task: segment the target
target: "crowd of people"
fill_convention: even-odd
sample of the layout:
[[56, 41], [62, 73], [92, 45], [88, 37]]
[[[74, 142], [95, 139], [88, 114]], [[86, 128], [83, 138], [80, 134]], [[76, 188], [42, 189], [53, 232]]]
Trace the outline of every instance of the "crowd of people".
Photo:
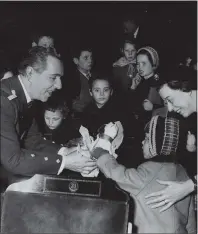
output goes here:
[[[197, 191], [196, 162], [197, 110], [196, 101], [197, 93], [196, 62], [189, 57], [170, 72], [165, 74], [160, 73], [160, 59], [157, 49], [146, 43], [146, 38], [143, 43], [139, 34], [141, 30], [134, 19], [128, 19], [123, 22], [123, 33], [120, 38], [120, 57], [116, 58], [108, 71], [94, 69], [93, 64], [94, 55], [91, 46], [81, 42], [72, 49], [71, 66], [65, 63], [62, 58], [61, 51], [57, 51], [52, 35], [39, 34], [32, 38], [32, 46], [21, 60], [16, 73], [7, 64], [0, 73], [1, 79], [1, 166], [4, 171], [2, 182], [2, 192], [11, 183], [19, 181], [20, 176], [31, 176], [38, 174], [64, 175], [64, 171], [74, 171], [80, 174], [89, 175], [94, 169], [99, 168], [102, 174], [116, 182], [120, 188], [128, 192], [135, 203], [134, 214], [134, 219], [129, 221], [133, 223], [134, 233], [196, 233], [196, 200], [194, 195]], [[69, 152], [71, 148], [83, 143], [79, 130], [81, 125], [86, 127], [94, 140], [99, 135], [99, 141], [89, 153], [90, 157], [84, 156], [85, 150]], [[124, 130], [124, 138], [120, 147], [117, 151], [118, 159], [109, 153], [112, 140], [115, 138], [118, 130], [114, 123], [102, 134], [98, 134], [103, 126], [120, 120]]]

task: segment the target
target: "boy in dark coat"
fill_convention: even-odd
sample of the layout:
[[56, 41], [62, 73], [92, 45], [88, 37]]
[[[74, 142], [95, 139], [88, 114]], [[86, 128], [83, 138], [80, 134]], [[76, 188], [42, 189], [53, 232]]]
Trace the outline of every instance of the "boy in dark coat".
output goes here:
[[107, 124], [114, 121], [121, 121], [122, 125], [123, 123], [123, 115], [121, 110], [118, 105], [117, 107], [112, 97], [113, 91], [113, 90], [110, 79], [105, 75], [103, 74], [98, 74], [100, 75], [95, 75], [91, 80], [90, 78], [89, 87], [90, 87], [89, 91], [92, 98], [92, 102], [86, 107], [83, 113], [82, 124], [84, 126], [87, 128], [92, 136], [96, 136], [98, 132], [98, 130], [102, 125]]
[[73, 113], [75, 118], [79, 118], [85, 107], [89, 104], [92, 99], [89, 92], [89, 79], [90, 79], [92, 75], [91, 70], [93, 65], [92, 50], [90, 47], [85, 44], [79, 44], [73, 49], [72, 53], [72, 57], [74, 65], [69, 72], [66, 88], [67, 89], [66, 93], [69, 106]]

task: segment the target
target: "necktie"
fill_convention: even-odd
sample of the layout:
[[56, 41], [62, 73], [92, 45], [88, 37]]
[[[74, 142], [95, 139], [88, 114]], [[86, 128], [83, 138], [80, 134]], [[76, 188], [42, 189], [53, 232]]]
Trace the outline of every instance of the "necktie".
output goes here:
[[91, 77], [91, 73], [90, 72], [86, 74], [87, 79], [90, 79]]

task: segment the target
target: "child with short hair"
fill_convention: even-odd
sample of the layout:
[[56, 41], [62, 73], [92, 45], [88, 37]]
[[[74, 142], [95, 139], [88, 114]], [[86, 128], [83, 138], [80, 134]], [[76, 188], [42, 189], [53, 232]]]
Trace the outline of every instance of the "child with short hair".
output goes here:
[[41, 131], [43, 135], [44, 139], [50, 140], [57, 144], [61, 144], [64, 145], [70, 140], [74, 138], [80, 137], [80, 134], [77, 129], [75, 129], [70, 118], [69, 114], [69, 110], [65, 102], [63, 102], [52, 100], [50, 100], [44, 104], [43, 116], [44, 118], [44, 123], [41, 127]]
[[136, 66], [137, 43], [135, 39], [130, 37], [125, 37], [122, 42], [120, 50], [122, 54], [122, 57], [117, 60], [113, 65], [113, 69], [115, 88], [116, 86], [116, 92], [124, 94], [130, 90], [135, 90], [141, 80], [141, 78], [138, 73]]
[[55, 48], [55, 41], [51, 33], [49, 32], [37, 32], [33, 34], [32, 35], [32, 47], [39, 46], [47, 48], [52, 48], [57, 56], [60, 57], [60, 54], [58, 54]]
[[90, 96], [92, 97], [92, 101], [85, 109], [83, 113], [82, 124], [85, 127], [89, 129], [90, 135], [96, 136], [98, 132], [98, 129], [103, 125], [113, 121], [121, 121], [122, 123], [121, 111], [119, 111], [119, 107], [118, 105], [116, 106], [112, 98], [113, 93], [113, 89], [112, 85], [111, 80], [108, 75], [104, 74], [95, 74], [89, 81], [89, 88]]
[[[176, 154], [181, 135], [179, 120], [171, 117], [163, 118], [159, 116], [153, 116], [148, 126], [147, 124], [145, 139], [143, 142], [143, 152], [144, 156], [148, 161], [143, 163], [136, 169], [132, 168], [128, 169], [122, 165], [118, 164], [115, 158], [109, 154], [107, 150], [102, 149], [100, 143], [100, 148], [96, 145], [95, 149], [91, 152], [92, 157], [96, 160], [99, 168], [105, 175], [108, 178], [113, 180], [125, 191], [129, 192], [135, 203], [134, 218], [134, 224], [137, 228], [137, 233], [192, 233], [196, 232], [196, 227], [195, 214], [193, 208], [194, 204], [191, 195], [187, 196], [183, 199], [175, 204], [172, 204], [172, 207], [163, 212], [160, 212], [160, 208], [153, 209], [146, 204], [145, 195], [159, 190], [165, 186], [163, 184], [159, 184], [156, 180], [164, 180], [187, 181], [189, 178], [184, 168], [180, 165], [176, 163]], [[110, 133], [105, 133], [109, 136], [105, 137], [109, 143], [117, 134], [114, 128]], [[164, 197], [164, 202], [168, 204], [170, 201]]]
[[90, 103], [92, 99], [89, 92], [89, 79], [91, 78], [92, 74], [91, 70], [93, 65], [92, 50], [87, 43], [79, 43], [72, 51], [72, 56], [73, 62], [75, 66], [68, 72], [70, 73], [67, 80], [67, 84], [66, 87], [70, 102], [72, 112], [73, 110], [74, 116], [80, 116], [86, 106]]

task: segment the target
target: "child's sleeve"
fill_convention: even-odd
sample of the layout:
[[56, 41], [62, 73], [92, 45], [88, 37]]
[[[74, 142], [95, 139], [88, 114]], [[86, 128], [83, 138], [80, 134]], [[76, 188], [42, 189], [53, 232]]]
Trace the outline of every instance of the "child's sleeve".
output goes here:
[[145, 182], [146, 175], [146, 171], [143, 167], [139, 166], [137, 170], [133, 168], [128, 169], [122, 165], [118, 164], [115, 158], [111, 155], [107, 153], [103, 155], [97, 160], [97, 164], [99, 168], [104, 174], [107, 178], [111, 178], [113, 180], [124, 190], [132, 194], [137, 195], [144, 186]]

